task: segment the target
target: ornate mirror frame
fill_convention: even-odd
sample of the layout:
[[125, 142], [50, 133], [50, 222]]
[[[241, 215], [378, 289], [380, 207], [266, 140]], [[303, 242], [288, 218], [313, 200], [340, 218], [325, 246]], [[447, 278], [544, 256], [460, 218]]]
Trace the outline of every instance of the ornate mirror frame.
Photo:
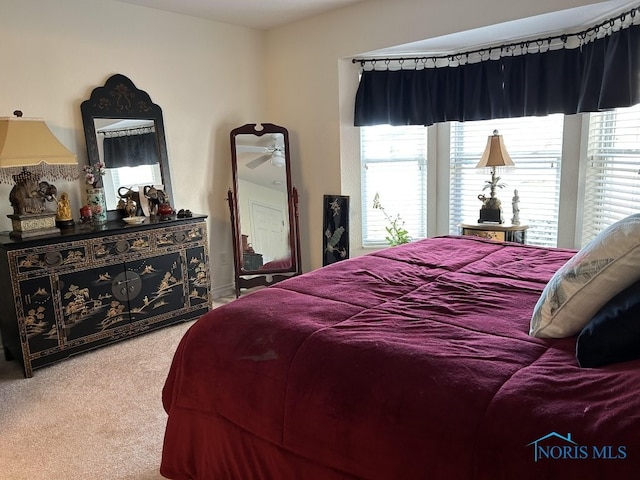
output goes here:
[[[301, 273], [298, 197], [298, 192], [291, 179], [291, 164], [288, 129], [269, 123], [249, 124], [233, 129], [230, 134], [232, 164], [233, 188], [228, 190], [228, 200], [230, 209], [233, 241], [236, 297], [240, 296], [241, 289], [269, 285]], [[282, 206], [285, 210], [289, 228], [286, 237], [286, 248], [289, 253], [289, 259], [278, 259], [257, 265], [249, 265], [247, 258], [247, 236], [243, 234], [240, 211], [241, 198], [248, 193], [240, 188], [240, 170], [248, 166], [239, 162], [243, 145], [237, 142], [255, 137], [256, 143], [268, 143], [277, 139], [278, 147], [267, 149], [271, 155], [277, 149], [278, 165], [284, 155], [284, 165], [272, 166], [266, 164], [266, 155], [260, 155], [264, 158], [252, 161], [265, 162], [266, 166], [257, 168], [283, 168], [286, 179], [285, 193], [286, 198]], [[249, 244], [252, 256], [255, 253]], [[254, 147], [255, 151], [265, 147]], [[283, 217], [283, 224], [286, 225]]]
[[[99, 151], [96, 124], [95, 120], [100, 119], [148, 120], [153, 122], [157, 141], [157, 149], [160, 172], [165, 193], [168, 195], [169, 199], [173, 199], [167, 149], [162, 110], [160, 106], [152, 102], [147, 92], [138, 89], [129, 78], [121, 74], [115, 74], [108, 78], [104, 86], [94, 88], [89, 99], [82, 102], [81, 111], [89, 164], [93, 165], [102, 160]], [[108, 209], [109, 218], [121, 218], [116, 209]]]

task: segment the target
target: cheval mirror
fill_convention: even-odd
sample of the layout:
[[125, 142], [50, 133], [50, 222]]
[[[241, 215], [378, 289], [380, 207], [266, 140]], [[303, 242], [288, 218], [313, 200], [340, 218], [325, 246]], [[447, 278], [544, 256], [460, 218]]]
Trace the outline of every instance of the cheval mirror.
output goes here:
[[149, 185], [162, 185], [165, 194], [172, 200], [172, 192], [162, 111], [160, 107], [152, 102], [149, 95], [144, 91], [138, 89], [129, 78], [118, 73], [108, 78], [104, 86], [93, 89], [90, 98], [81, 103], [81, 110], [89, 164], [94, 165], [98, 162], [104, 162], [106, 170], [103, 180], [109, 219], [119, 218], [117, 206], [122, 188], [134, 190], [137, 194], [140, 186]]
[[297, 190], [292, 184], [288, 132], [286, 128], [269, 123], [259, 124], [247, 124], [230, 132], [233, 181], [233, 189], [229, 189], [228, 193], [233, 239], [236, 297], [240, 296], [241, 289], [269, 285], [301, 273], [298, 200]]

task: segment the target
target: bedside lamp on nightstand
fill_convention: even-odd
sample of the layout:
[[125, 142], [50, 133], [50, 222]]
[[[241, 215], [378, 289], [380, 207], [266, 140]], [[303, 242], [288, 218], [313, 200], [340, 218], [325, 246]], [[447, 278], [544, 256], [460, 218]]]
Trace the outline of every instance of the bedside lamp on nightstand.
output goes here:
[[494, 130], [493, 135], [489, 136], [485, 150], [476, 168], [480, 169], [489, 170], [491, 174], [491, 180], [486, 182], [484, 189], [490, 188], [490, 196], [486, 197], [483, 193], [477, 197], [484, 203], [480, 210], [480, 215], [478, 223], [504, 223], [502, 216], [501, 202], [495, 195], [496, 188], [503, 188], [504, 184], [499, 183], [500, 177], [496, 176], [496, 170], [500, 171], [513, 168], [514, 164], [509, 155], [504, 144], [502, 136], [498, 134], [498, 130]]
[[57, 140], [42, 119], [34, 118], [22, 118], [22, 112], [14, 111], [15, 117], [0, 118], [0, 183], [15, 183], [9, 197], [14, 213], [8, 216], [12, 221], [13, 230], [10, 235], [14, 238], [24, 238], [61, 232], [56, 225], [56, 210], [48, 210], [45, 205], [46, 201], [57, 201], [56, 196], [57, 191], [55, 186], [41, 180], [42, 175], [54, 179], [76, 180], [79, 175], [76, 156]]

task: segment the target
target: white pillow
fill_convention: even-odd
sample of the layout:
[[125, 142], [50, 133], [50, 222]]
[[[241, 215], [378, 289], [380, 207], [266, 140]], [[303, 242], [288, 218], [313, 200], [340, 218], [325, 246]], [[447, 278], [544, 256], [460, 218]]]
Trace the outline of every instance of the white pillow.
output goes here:
[[561, 338], [578, 334], [597, 312], [603, 306], [614, 296], [640, 279], [640, 214], [634, 214], [612, 225], [603, 231], [560, 268], [549, 281], [535, 307], [531, 321], [529, 334], [536, 337]]

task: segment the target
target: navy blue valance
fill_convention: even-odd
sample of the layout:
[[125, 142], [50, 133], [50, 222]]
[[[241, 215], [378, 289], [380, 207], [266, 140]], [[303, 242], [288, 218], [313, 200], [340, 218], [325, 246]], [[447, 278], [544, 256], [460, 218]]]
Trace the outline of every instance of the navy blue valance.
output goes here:
[[134, 167], [141, 165], [153, 165], [159, 163], [158, 141], [155, 133], [145, 133], [141, 134], [117, 136], [104, 138], [104, 155], [105, 163], [108, 168], [116, 168], [129, 166]]
[[633, 25], [573, 49], [566, 48], [512, 56], [455, 66], [409, 70], [363, 70], [356, 96], [354, 126], [365, 126], [382, 124], [401, 125], [431, 125], [438, 122], [482, 120], [486, 119], [545, 115], [557, 113], [572, 114], [597, 111], [640, 104], [640, 25]]

